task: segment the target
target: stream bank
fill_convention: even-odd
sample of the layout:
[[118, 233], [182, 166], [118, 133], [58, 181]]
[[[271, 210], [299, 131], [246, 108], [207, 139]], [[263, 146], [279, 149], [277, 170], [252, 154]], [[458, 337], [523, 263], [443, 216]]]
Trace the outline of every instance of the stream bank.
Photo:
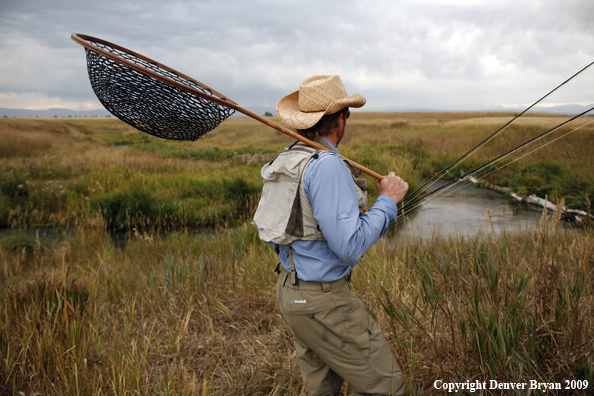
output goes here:
[[[515, 192], [510, 188], [498, 186], [475, 178], [471, 175], [464, 176], [462, 173], [463, 180], [470, 182], [476, 186], [486, 188], [500, 193], [510, 197], [517, 202], [524, 203], [535, 206], [555, 212], [559, 209], [555, 203], [539, 197], [533, 194], [526, 196], [522, 196]], [[580, 210], [567, 208], [565, 205], [559, 205], [561, 212], [561, 219], [578, 223], [582, 223], [587, 220], [594, 220], [594, 216], [587, 212]]]
[[[485, 233], [499, 234], [503, 232], [512, 233], [532, 232], [538, 228], [543, 212], [541, 208], [524, 201], [517, 201], [493, 189], [479, 187], [472, 182], [462, 187], [458, 186], [434, 198], [429, 199], [416, 211], [404, 214], [404, 220], [397, 225], [394, 237], [401, 242], [412, 239], [429, 239], [435, 236], [444, 237], [463, 237], [472, 238]], [[579, 232], [580, 227], [576, 227], [576, 223], [568, 221], [561, 221], [558, 227], [559, 232]], [[434, 184], [434, 188], [439, 188], [448, 182], [439, 181]], [[547, 209], [549, 214], [553, 212]]]

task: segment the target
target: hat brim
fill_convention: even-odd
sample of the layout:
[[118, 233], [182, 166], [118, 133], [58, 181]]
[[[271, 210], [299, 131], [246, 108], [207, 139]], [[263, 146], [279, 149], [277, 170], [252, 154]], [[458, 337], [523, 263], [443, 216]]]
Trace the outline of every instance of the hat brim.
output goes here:
[[307, 129], [315, 125], [324, 115], [333, 114], [341, 110], [346, 107], [350, 107], [359, 108], [366, 104], [366, 100], [362, 95], [357, 94], [344, 98], [333, 101], [325, 110], [313, 112], [301, 112], [299, 106], [299, 91], [296, 91], [284, 97], [277, 103], [276, 110], [279, 117], [283, 123], [290, 127], [297, 129]]

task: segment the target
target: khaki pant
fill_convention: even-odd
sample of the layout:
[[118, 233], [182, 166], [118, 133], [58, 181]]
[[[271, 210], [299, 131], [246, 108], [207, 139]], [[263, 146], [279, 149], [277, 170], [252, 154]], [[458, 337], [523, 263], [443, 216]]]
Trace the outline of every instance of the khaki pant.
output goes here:
[[353, 294], [347, 281], [343, 279], [328, 283], [306, 282], [298, 280], [296, 285], [292, 284], [292, 276], [282, 269], [277, 285], [277, 306], [292, 332], [307, 395], [338, 395], [345, 379], [356, 392], [350, 395], [400, 395], [404, 393], [405, 386], [402, 373], [377, 322], [370, 318], [362, 301]]

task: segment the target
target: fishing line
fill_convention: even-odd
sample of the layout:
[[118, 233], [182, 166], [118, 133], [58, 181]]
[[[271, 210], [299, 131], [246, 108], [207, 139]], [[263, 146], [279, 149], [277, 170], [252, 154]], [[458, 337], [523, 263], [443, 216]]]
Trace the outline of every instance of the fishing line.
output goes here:
[[[426, 199], [425, 201], [421, 202], [414, 207], [410, 209], [405, 213], [409, 215], [415, 213], [424, 204], [438, 198], [445, 198], [458, 191], [471, 183], [466, 177], [472, 175], [469, 173], [464, 175], [464, 177], [459, 179], [457, 183], [453, 183], [450, 187], [446, 188], [441, 192]], [[494, 169], [492, 168], [486, 172], [475, 178], [479, 179], [484, 178], [497, 171], [502, 169], [515, 162], [547, 146], [572, 133], [594, 122], [593, 120], [579, 126], [568, 132], [554, 139], [519, 157], [508, 162], [501, 166]]]
[[539, 150], [549, 145], [570, 134], [594, 122], [594, 120], [592, 120], [554, 139], [519, 157], [508, 162], [500, 167], [490, 171], [490, 172], [483, 174], [479, 177], [477, 179], [483, 178], [488, 176], [497, 171], [504, 168], [513, 163]]
[[[445, 188], [435, 195], [430, 196], [422, 202], [420, 202], [415, 206], [407, 209], [406, 214], [409, 215], [415, 213], [424, 204], [438, 198], [445, 198], [458, 191], [471, 183], [466, 177], [471, 175], [470, 173], [464, 175], [464, 177], [457, 179], [456, 183], [450, 183], [450, 186], [442, 186]], [[491, 174], [506, 167], [511, 164], [547, 146], [572, 133], [594, 122], [594, 119], [552, 140], [521, 156], [506, 163], [499, 167], [492, 168], [481, 174], [476, 176], [477, 179], [481, 179], [487, 177]]]
[[[505, 167], [566, 136], [594, 122], [594, 120], [588, 122], [552, 140], [525, 154], [518, 158], [512, 160], [497, 168], [496, 165], [525, 147], [526, 148], [549, 135], [562, 127], [592, 111], [594, 107], [585, 111], [527, 141], [511, 150], [488, 162], [480, 166], [427, 194], [415, 200], [407, 205], [401, 206], [400, 210], [409, 214], [416, 212], [421, 205], [434, 199], [440, 197], [445, 197], [469, 184], [467, 177], [480, 173], [477, 178], [483, 178]], [[463, 184], [452, 190], [454, 191], [448, 191], [459, 184]]]
[[594, 61], [589, 64], [549, 92], [513, 118], [482, 141], [466, 153], [446, 167], [407, 197], [403, 202], [405, 205], [412, 200], [416, 201], [416, 197], [424, 192], [435, 183], [435, 181], [441, 178], [456, 166], [473, 154], [494, 138], [504, 131], [511, 124], [517, 119], [523, 116], [527, 112], [573, 79], [594, 64]]

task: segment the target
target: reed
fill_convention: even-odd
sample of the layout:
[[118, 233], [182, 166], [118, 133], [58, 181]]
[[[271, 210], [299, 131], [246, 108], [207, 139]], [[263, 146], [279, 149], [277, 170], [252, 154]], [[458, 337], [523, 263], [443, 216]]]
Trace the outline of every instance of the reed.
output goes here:
[[[116, 245], [100, 223], [94, 229], [80, 228], [60, 244], [37, 250], [0, 249], [1, 291], [0, 349], [2, 364], [0, 379], [3, 394], [160, 394], [255, 395], [273, 394], [300, 395], [300, 374], [289, 331], [274, 307], [275, 255], [250, 225], [199, 235], [186, 230], [159, 235], [132, 231], [122, 243]], [[594, 241], [591, 230], [579, 233], [557, 234], [555, 220], [546, 218], [535, 233], [521, 234], [480, 235], [474, 238], [445, 239], [436, 234], [424, 241], [408, 242], [387, 238], [372, 248], [354, 270], [353, 289], [366, 301], [373, 316], [379, 321], [405, 372], [411, 392], [431, 392], [434, 380], [457, 382], [479, 380], [560, 382], [573, 379], [592, 380], [593, 330]]]
[[564, 379], [585, 379], [592, 383], [593, 360], [591, 356], [592, 336], [586, 334], [591, 331], [593, 318], [589, 307], [593, 304], [592, 282], [593, 246], [590, 234], [576, 240], [575, 235], [556, 235], [558, 217], [549, 219], [544, 213], [539, 229], [532, 235], [503, 234], [499, 236], [485, 235], [453, 241], [436, 239], [421, 244], [384, 248], [382, 261], [391, 261], [392, 265], [365, 266], [369, 283], [379, 283], [369, 297], [374, 301], [375, 309], [385, 311], [400, 353], [409, 357], [405, 364], [416, 388], [431, 391], [429, 384], [437, 378], [447, 382], [490, 381], [527, 383], [532, 380], [564, 383]]
[[[246, 118], [234, 117], [196, 143], [162, 142], [160, 146], [114, 119], [66, 120], [0, 120], [0, 154], [0, 183], [0, 222], [21, 231], [0, 238], [0, 394], [91, 395], [116, 394], [301, 395], [301, 378], [290, 334], [275, 308], [274, 295], [276, 256], [259, 238], [247, 221], [256, 206], [260, 164], [291, 141]], [[522, 233], [481, 234], [474, 237], [443, 238], [438, 233], [404, 241], [394, 230], [367, 253], [354, 271], [353, 287], [381, 325], [404, 370], [411, 394], [434, 393], [433, 381], [489, 380], [525, 382], [532, 379], [544, 382], [583, 379], [592, 383], [593, 355], [594, 241], [591, 227], [571, 234], [557, 231], [558, 218], [545, 214], [537, 231]], [[343, 153], [382, 172], [395, 169], [409, 180], [419, 180], [453, 153], [461, 153], [492, 126], [500, 115], [469, 113], [352, 113]], [[578, 175], [593, 168], [590, 154], [592, 129], [569, 136], [560, 146], [546, 147], [548, 159]], [[4, 143], [28, 140], [45, 140], [44, 147], [24, 154], [7, 150]], [[60, 237], [52, 239], [31, 231], [39, 224], [59, 224]], [[527, 117], [526, 137], [538, 123], [552, 124], [557, 116]], [[107, 210], [124, 207], [121, 231]]]

